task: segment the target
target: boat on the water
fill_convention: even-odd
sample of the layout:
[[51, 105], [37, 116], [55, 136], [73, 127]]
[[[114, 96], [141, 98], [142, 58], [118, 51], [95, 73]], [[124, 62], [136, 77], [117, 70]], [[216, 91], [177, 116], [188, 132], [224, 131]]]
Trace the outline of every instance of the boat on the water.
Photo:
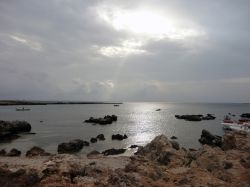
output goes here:
[[250, 132], [250, 119], [246, 119], [244, 118], [237, 120], [232, 120], [229, 116], [225, 116], [225, 117], [222, 123], [223, 127], [224, 130], [241, 131]]
[[16, 111], [30, 111], [30, 109], [28, 108], [23, 108], [25, 107], [21, 108], [16, 108]]

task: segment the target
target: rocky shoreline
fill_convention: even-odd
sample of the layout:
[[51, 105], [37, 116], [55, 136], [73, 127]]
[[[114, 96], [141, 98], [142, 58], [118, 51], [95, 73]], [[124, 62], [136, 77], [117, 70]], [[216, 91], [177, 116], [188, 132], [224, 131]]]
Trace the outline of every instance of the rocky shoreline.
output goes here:
[[169, 139], [163, 135], [158, 136], [144, 147], [139, 147], [137, 152], [132, 156], [105, 156], [96, 152], [86, 155], [62, 154], [51, 155], [38, 148], [33, 149], [24, 156], [18, 157], [0, 156], [0, 186], [99, 186], [110, 186], [114, 187], [135, 186], [183, 186], [222, 187], [249, 186], [250, 182], [250, 134], [239, 132], [227, 132], [222, 138], [203, 131], [201, 138], [204, 144], [199, 150], [180, 148], [177, 142]]

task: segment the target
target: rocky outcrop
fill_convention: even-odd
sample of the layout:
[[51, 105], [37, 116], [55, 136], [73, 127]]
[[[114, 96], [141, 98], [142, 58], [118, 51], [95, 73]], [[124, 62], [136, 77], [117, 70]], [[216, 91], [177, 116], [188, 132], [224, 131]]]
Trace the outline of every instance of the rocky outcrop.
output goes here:
[[244, 113], [240, 115], [242, 118], [250, 118], [250, 113]]
[[58, 153], [72, 153], [80, 151], [83, 147], [84, 146], [84, 142], [83, 140], [75, 139], [77, 140], [73, 140], [67, 143], [62, 143], [58, 145], [58, 150], [57, 148]]
[[183, 119], [187, 121], [195, 121], [210, 120], [214, 120], [216, 117], [211, 114], [208, 114], [205, 116], [201, 114], [197, 115], [176, 115], [174, 116], [178, 119]]
[[96, 143], [97, 142], [97, 138], [91, 138], [90, 141], [92, 143]]
[[11, 121], [13, 122], [8, 121], [4, 121], [0, 120], [0, 142], [7, 141], [20, 137], [16, 134], [24, 132], [30, 132], [31, 130], [31, 126], [28, 122], [24, 121]]
[[203, 129], [202, 132], [201, 136], [199, 140], [200, 143], [202, 144], [206, 144], [208, 145], [221, 147], [222, 145], [222, 137], [215, 135], [212, 134], [208, 131]]
[[120, 140], [127, 139], [128, 138], [126, 134], [123, 135], [119, 134], [116, 134], [112, 135], [111, 139], [114, 140]]
[[108, 116], [104, 116], [103, 118], [97, 118], [91, 117], [87, 120], [85, 120], [85, 123], [90, 123], [103, 125], [110, 124], [112, 124], [115, 120], [116, 122], [118, 117], [115, 115], [106, 115]]
[[11, 171], [7, 169], [1, 168], [0, 169], [0, 186], [5, 187], [12, 187], [23, 186], [23, 187], [33, 186], [39, 182], [40, 180], [40, 179], [37, 172], [34, 170], [27, 171], [23, 169], [19, 169], [15, 171]]
[[109, 149], [102, 152], [102, 153], [104, 156], [113, 155], [122, 154], [127, 150], [125, 149], [117, 149], [111, 148], [113, 149]]
[[17, 149], [14, 148], [10, 150], [10, 152], [5, 155], [8, 156], [12, 156], [10, 157], [15, 156], [20, 156], [21, 155], [21, 151], [20, 151]]
[[50, 156], [51, 154], [47, 152], [43, 149], [39, 147], [35, 146], [33, 147], [29, 150], [26, 152], [26, 156], [28, 157], [39, 156]]

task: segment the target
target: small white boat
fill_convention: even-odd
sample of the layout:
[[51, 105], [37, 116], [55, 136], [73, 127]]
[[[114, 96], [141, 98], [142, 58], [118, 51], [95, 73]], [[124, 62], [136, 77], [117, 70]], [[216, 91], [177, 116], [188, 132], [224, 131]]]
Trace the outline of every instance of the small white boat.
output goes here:
[[226, 116], [223, 121], [222, 126], [223, 124], [223, 128], [224, 130], [241, 131], [250, 132], [250, 120], [246, 119], [240, 119], [237, 121], [231, 119], [230, 117]]
[[250, 124], [248, 123], [241, 123], [243, 124], [235, 123], [222, 123], [224, 131], [225, 130], [240, 131], [250, 132]]
[[16, 108], [16, 111], [30, 111], [30, 109], [28, 108], [23, 108], [25, 107], [21, 108]]

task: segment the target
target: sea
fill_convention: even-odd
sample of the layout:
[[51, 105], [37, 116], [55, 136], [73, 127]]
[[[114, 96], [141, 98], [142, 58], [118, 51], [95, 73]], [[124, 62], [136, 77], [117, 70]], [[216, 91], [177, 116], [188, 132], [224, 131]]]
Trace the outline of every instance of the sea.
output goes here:
[[[179, 103], [157, 102], [129, 102], [121, 104], [117, 107], [112, 104], [94, 104], [50, 105], [40, 105], [24, 106], [31, 111], [16, 111], [17, 106], [0, 106], [0, 120], [24, 120], [30, 123], [32, 127], [31, 131], [37, 134], [21, 134], [21, 137], [6, 143], [0, 143], [0, 149], [6, 149], [7, 151], [13, 148], [16, 148], [24, 152], [34, 146], [38, 146], [52, 153], [56, 153], [58, 144], [75, 139], [81, 139], [89, 142], [91, 137], [95, 137], [99, 134], [104, 134], [106, 140], [95, 143], [91, 143], [89, 147], [85, 147], [77, 154], [85, 154], [93, 150], [102, 151], [112, 148], [127, 148], [127, 154], [133, 153], [136, 149], [128, 149], [132, 144], [144, 146], [157, 136], [162, 134], [168, 137], [175, 136], [179, 139], [175, 140], [183, 147], [196, 149], [201, 146], [198, 140], [204, 128], [217, 135], [223, 135], [223, 131], [221, 123], [225, 115], [229, 113], [236, 115], [236, 119], [241, 113], [250, 113], [250, 104], [226, 103]], [[214, 120], [194, 122], [176, 119], [174, 115], [193, 114], [202, 114], [206, 115], [208, 113], [213, 114], [217, 118]], [[119, 120], [107, 125], [95, 125], [83, 122], [91, 117], [102, 117], [113, 114], [117, 115]], [[128, 135], [127, 139], [120, 141], [111, 139], [111, 135], [120, 133]], [[162, 109], [159, 111], [155, 110]]]

